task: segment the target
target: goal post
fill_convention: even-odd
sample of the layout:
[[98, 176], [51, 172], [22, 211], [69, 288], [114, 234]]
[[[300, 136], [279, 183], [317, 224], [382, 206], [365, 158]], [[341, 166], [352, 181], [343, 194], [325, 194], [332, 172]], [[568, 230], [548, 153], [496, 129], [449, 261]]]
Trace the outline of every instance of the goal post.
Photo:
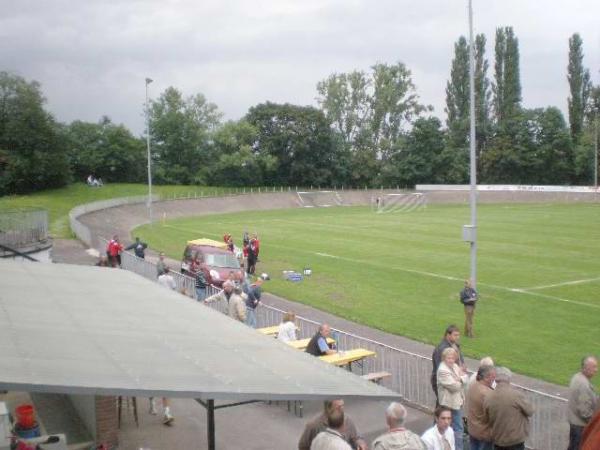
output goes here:
[[409, 212], [426, 208], [427, 202], [427, 198], [425, 194], [421, 193], [386, 193], [372, 198], [372, 208], [375, 212], [380, 213], [405, 212]]
[[342, 206], [343, 202], [341, 197], [337, 191], [333, 190], [325, 190], [321, 191], [297, 191], [298, 201], [300, 207], [325, 207]]

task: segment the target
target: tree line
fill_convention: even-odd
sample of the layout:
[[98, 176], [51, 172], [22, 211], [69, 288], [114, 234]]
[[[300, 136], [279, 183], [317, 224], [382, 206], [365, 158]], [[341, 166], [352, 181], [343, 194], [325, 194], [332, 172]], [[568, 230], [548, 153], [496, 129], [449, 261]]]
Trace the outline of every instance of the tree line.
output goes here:
[[[469, 163], [469, 44], [463, 35], [454, 43], [454, 54], [446, 87], [445, 124], [432, 115], [432, 108], [421, 103], [409, 69], [403, 63], [375, 64], [368, 70], [334, 74], [316, 84], [318, 107], [266, 102], [251, 107], [241, 120], [223, 122], [219, 107], [200, 94], [185, 97], [176, 87], [169, 87], [148, 105], [154, 181], [159, 184], [207, 184], [229, 186], [291, 185], [296, 186], [413, 186], [418, 183], [468, 183]], [[530, 109], [522, 107], [519, 43], [512, 26], [496, 29], [492, 67], [486, 56], [487, 37], [479, 34], [474, 41], [475, 75], [476, 147], [479, 183], [560, 184], [591, 184], [594, 170], [594, 125], [600, 110], [600, 87], [592, 84], [589, 70], [583, 66], [583, 42], [577, 33], [569, 38], [568, 91], [568, 124], [560, 110], [553, 106]], [[0, 195], [23, 193], [59, 186], [94, 175], [108, 182], [146, 182], [146, 137], [136, 137], [125, 126], [112, 123], [107, 116], [94, 123], [75, 121], [67, 125], [58, 122], [45, 110], [45, 101], [39, 83], [0, 71]]]

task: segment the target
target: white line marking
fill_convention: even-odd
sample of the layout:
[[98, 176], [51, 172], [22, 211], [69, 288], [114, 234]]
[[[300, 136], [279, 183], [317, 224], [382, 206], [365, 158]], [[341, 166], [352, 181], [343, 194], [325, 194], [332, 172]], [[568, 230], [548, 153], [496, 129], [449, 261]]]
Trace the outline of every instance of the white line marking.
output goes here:
[[315, 252], [314, 254], [319, 256], [333, 258], [339, 258], [338, 256], [332, 255], [325, 253]]
[[[308, 250], [272, 244], [268, 246], [285, 249], [292, 251], [308, 253], [323, 257], [334, 258], [350, 262], [379, 267], [383, 267], [399, 271], [453, 281], [463, 281], [464, 278], [440, 274], [397, 266], [385, 266], [376, 264], [371, 261], [356, 259], [316, 252]], [[527, 295], [535, 297], [588, 307], [596, 309], [600, 309], [600, 305], [596, 305], [534, 292], [519, 288], [512, 288], [479, 282], [478, 285], [500, 290]], [[170, 225], [163, 226], [188, 232], [197, 232], [200, 230], [192, 230]], [[219, 235], [216, 233], [203, 232], [208, 235], [217, 236]]]
[[578, 280], [570, 281], [547, 285], [538, 286], [525, 288], [521, 288], [522, 290], [527, 291], [538, 290], [556, 287], [581, 284], [597, 281], [600, 281], [600, 277], [595, 278], [584, 279]]

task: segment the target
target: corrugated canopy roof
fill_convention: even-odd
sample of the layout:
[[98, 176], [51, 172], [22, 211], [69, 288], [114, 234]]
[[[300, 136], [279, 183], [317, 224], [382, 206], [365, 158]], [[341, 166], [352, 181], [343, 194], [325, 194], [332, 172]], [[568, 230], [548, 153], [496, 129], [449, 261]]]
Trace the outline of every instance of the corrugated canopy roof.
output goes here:
[[125, 270], [83, 266], [0, 261], [0, 389], [60, 393], [185, 397], [205, 399], [265, 400], [288, 399], [321, 399], [341, 397], [398, 398], [397, 394], [268, 337], [216, 311]]

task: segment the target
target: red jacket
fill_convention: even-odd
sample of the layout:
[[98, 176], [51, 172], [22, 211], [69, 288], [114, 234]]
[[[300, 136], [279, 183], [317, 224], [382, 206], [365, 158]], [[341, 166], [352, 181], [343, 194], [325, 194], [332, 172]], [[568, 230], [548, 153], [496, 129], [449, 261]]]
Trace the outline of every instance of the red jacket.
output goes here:
[[107, 250], [108, 254], [113, 257], [118, 255], [122, 252], [124, 248], [122, 244], [117, 241], [113, 240], [112, 240], [108, 242]]

